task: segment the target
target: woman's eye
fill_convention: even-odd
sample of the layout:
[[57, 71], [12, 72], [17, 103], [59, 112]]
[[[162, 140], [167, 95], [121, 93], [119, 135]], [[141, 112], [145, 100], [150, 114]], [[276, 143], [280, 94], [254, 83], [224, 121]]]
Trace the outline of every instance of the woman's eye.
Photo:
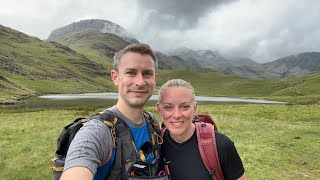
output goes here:
[[185, 111], [189, 109], [190, 107], [190, 105], [182, 105], [181, 107], [180, 105], [180, 110]]
[[172, 111], [173, 110], [173, 106], [163, 106], [164, 110], [167, 111]]

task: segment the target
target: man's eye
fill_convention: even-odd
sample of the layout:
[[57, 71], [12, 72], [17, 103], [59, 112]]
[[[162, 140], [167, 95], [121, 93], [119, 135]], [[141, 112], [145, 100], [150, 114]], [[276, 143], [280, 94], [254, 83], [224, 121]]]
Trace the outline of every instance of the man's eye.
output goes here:
[[143, 75], [145, 77], [152, 77], [153, 75], [153, 73], [151, 72], [144, 72]]
[[129, 71], [125, 73], [130, 76], [134, 76], [136, 73], [132, 71]]

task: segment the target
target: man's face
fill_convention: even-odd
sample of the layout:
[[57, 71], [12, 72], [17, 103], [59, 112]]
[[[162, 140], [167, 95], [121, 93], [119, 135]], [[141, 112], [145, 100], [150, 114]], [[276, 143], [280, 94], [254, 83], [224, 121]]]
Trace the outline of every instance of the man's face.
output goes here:
[[163, 122], [165, 126], [169, 130], [172, 135], [181, 137], [185, 136], [192, 126], [192, 122], [193, 116], [197, 108], [197, 104], [194, 100], [194, 96], [191, 89], [183, 87], [170, 87], [163, 90], [161, 94], [162, 99], [157, 105], [157, 109], [161, 115]]
[[118, 88], [119, 98], [118, 103], [127, 106], [137, 108], [143, 108], [146, 102], [151, 96], [155, 87], [158, 77], [158, 75], [155, 70], [155, 65], [154, 61], [150, 55], [142, 55], [138, 53], [128, 52], [121, 57], [120, 62], [118, 67], [118, 71], [112, 70], [111, 73], [112, 79], [114, 83]]

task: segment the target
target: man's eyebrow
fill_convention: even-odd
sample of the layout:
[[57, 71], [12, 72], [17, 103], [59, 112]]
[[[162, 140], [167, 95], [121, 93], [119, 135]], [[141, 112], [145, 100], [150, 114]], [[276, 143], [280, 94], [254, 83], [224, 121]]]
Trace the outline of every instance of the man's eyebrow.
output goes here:
[[126, 68], [123, 70], [128, 71], [136, 71], [136, 69], [134, 68]]
[[142, 72], [152, 72], [153, 74], [154, 70], [152, 69], [146, 69]]

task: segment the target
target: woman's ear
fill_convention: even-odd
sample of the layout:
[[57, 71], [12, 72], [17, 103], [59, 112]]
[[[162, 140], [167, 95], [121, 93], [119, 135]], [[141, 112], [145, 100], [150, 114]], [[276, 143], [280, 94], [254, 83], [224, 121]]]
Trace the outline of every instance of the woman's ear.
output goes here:
[[156, 107], [157, 110], [160, 114], [161, 116], [160, 110], [160, 106], [159, 102], [157, 102]]
[[194, 107], [194, 113], [198, 112], [197, 111], [197, 106], [198, 108], [197, 103], [198, 102], [195, 102]]

